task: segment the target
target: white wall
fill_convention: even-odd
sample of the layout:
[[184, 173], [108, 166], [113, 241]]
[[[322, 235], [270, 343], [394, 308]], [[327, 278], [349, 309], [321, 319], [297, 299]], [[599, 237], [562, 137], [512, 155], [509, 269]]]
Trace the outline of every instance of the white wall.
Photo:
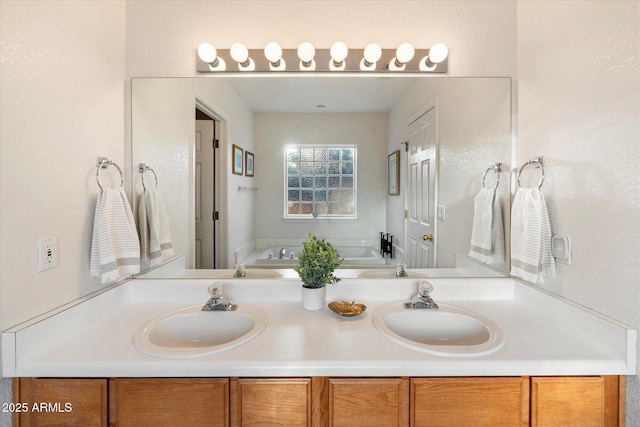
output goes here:
[[[256, 168], [255, 180], [259, 190], [256, 194], [255, 229], [256, 239], [295, 239], [304, 240], [309, 232], [325, 238], [362, 238], [376, 241], [380, 231], [384, 231], [386, 212], [384, 208], [386, 192], [386, 160], [387, 114], [268, 114], [262, 113], [254, 115], [254, 133], [257, 139], [255, 148]], [[293, 219], [283, 220], [284, 208], [284, 147], [291, 144], [301, 145], [316, 144], [353, 144], [357, 146], [357, 219]]]
[[[162, 193], [169, 219], [173, 246], [175, 253], [185, 255], [187, 259], [191, 259], [193, 250], [194, 240], [193, 230], [188, 227], [194, 214], [190, 208], [193, 203], [193, 195], [190, 164], [192, 165], [194, 138], [195, 97], [191, 82], [185, 79], [134, 79], [131, 83], [132, 91], [131, 102], [133, 127], [132, 138], [134, 142], [131, 155], [133, 164], [145, 163], [153, 169], [158, 179], [158, 188]], [[139, 197], [143, 191], [140, 174], [134, 167], [132, 179], [133, 183], [133, 209], [137, 219], [137, 208]], [[151, 174], [147, 173], [145, 183], [149, 182]]]
[[[549, 280], [543, 287], [580, 304], [636, 327], [640, 327], [640, 101], [640, 2], [630, 1], [529, 2], [518, 2], [518, 164], [536, 156], [544, 156], [546, 178], [543, 189], [550, 211], [553, 233], [572, 236], [573, 254], [571, 266], [558, 265], [556, 280]], [[640, 425], [640, 387], [636, 376], [629, 379], [627, 425]]]
[[[389, 114], [389, 126], [388, 153], [400, 148], [399, 142], [407, 140], [406, 128], [408, 119], [432, 100], [437, 100], [439, 145], [438, 205], [445, 206], [446, 212], [445, 221], [438, 221], [437, 267], [454, 267], [456, 253], [468, 254], [474, 211], [474, 198], [482, 186], [482, 175], [489, 166], [498, 162], [502, 163], [501, 182], [497, 190], [502, 202], [508, 247], [510, 201], [509, 182], [511, 144], [511, 103], [510, 80], [506, 78], [466, 79], [421, 79], [408, 89], [405, 95]], [[406, 193], [399, 197], [387, 196], [387, 223], [390, 233], [398, 237], [397, 244], [403, 248], [403, 216]], [[401, 180], [406, 181], [406, 152], [401, 148]], [[495, 184], [495, 177], [491, 172], [486, 179], [487, 185]]]
[[[106, 156], [125, 168], [124, 122], [125, 76], [125, 11], [123, 3], [107, 1], [87, 2], [37, 2], [3, 1], [2, 5], [1, 136], [1, 238], [2, 267], [0, 272], [2, 304], [0, 325], [3, 329], [35, 316], [101, 287], [99, 280], [89, 278], [89, 256], [95, 202], [99, 189], [95, 179], [97, 156]], [[40, 273], [36, 272], [36, 239], [58, 236], [58, 268]], [[109, 172], [101, 174], [108, 183]]]

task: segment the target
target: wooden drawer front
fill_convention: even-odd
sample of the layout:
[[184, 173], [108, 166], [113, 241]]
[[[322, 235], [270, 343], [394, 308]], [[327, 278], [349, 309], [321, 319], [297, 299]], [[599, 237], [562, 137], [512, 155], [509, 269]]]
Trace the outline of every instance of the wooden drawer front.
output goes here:
[[445, 427], [462, 426], [511, 426], [528, 425], [529, 417], [529, 378], [519, 378], [483, 377], [481, 378], [419, 378], [411, 379], [411, 426], [441, 426]]
[[618, 426], [618, 377], [612, 376], [610, 377], [531, 377], [531, 420], [532, 426], [574, 426], [578, 427], [599, 426]]
[[311, 426], [311, 378], [294, 378], [272, 379], [267, 378], [249, 379], [234, 379], [231, 384], [232, 396], [231, 422], [233, 426]]
[[329, 427], [354, 427], [358, 426], [369, 427], [376, 427], [408, 426], [409, 408], [409, 380], [405, 378], [365, 378], [361, 379], [353, 378], [331, 378], [329, 382]]
[[229, 379], [200, 379], [164, 378], [132, 379], [115, 379], [110, 381], [110, 424], [115, 427], [138, 427], [147, 426], [151, 427], [174, 426], [188, 427], [193, 426], [216, 426], [225, 427], [229, 425]]
[[17, 426], [25, 427], [64, 426], [80, 426], [84, 427], [107, 426], [107, 379], [57, 379], [35, 378], [20, 378], [15, 386], [14, 401], [28, 405], [28, 411], [17, 415], [14, 419]]

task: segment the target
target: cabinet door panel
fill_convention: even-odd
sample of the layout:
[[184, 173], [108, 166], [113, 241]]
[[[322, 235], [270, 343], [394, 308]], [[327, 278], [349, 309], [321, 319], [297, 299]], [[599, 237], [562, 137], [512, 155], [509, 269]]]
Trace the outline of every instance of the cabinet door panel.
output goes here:
[[115, 427], [140, 427], [144, 426], [155, 427], [173, 427], [178, 425], [182, 427], [209, 426], [216, 426], [225, 427], [229, 425], [229, 379], [222, 379], [159, 378], [141, 379], [131, 378], [129, 379], [115, 379], [110, 381], [110, 423]]
[[409, 381], [405, 378], [331, 378], [329, 382], [329, 427], [336, 427], [376, 427], [408, 426], [409, 404], [408, 400], [409, 390]]
[[14, 401], [28, 405], [28, 410], [17, 415], [17, 424], [22, 427], [69, 426], [75, 426], [90, 427], [107, 425], [107, 379], [65, 379], [29, 378], [20, 378], [15, 388]]
[[241, 378], [232, 380], [232, 425], [247, 427], [252, 426], [311, 426], [311, 378], [284, 378], [280, 379], [262, 378], [253, 379]]
[[574, 426], [578, 427], [599, 426], [618, 426], [618, 398], [619, 392], [618, 377], [611, 376], [609, 377], [535, 377], [531, 379], [532, 383], [531, 404], [532, 426]]
[[411, 426], [443, 426], [447, 427], [460, 426], [509, 426], [528, 425], [529, 413], [529, 378], [520, 378], [486, 377], [474, 378], [415, 378], [411, 380]]

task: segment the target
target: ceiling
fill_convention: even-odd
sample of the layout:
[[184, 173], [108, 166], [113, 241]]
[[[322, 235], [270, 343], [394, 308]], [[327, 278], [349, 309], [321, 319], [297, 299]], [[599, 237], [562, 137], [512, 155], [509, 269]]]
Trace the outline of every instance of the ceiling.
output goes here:
[[[302, 75], [259, 77], [252, 76], [228, 77], [227, 80], [240, 96], [244, 98], [254, 112], [264, 113], [268, 112], [281, 113], [387, 113], [404, 94], [416, 77], [396, 77], [364, 76], [360, 72], [356, 75], [342, 77], [330, 76], [308, 76]], [[325, 104], [325, 108], [317, 108], [316, 104]]]

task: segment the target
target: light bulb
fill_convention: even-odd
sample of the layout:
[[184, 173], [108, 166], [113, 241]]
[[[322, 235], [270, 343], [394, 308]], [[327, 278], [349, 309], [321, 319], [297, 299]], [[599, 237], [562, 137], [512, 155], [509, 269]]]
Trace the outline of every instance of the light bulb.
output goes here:
[[300, 58], [300, 69], [307, 71], [315, 71], [315, 62], [313, 59], [315, 55], [315, 49], [311, 43], [307, 42], [302, 42], [299, 46], [297, 50], [298, 57]]
[[433, 65], [440, 63], [446, 59], [448, 55], [448, 49], [446, 45], [441, 43], [433, 45], [429, 51], [428, 60]]
[[403, 43], [397, 48], [396, 53], [396, 61], [400, 63], [400, 65], [409, 62], [413, 58], [415, 51], [413, 47], [410, 43]]
[[278, 63], [282, 56], [282, 49], [278, 43], [274, 42], [270, 42], [264, 47], [264, 52], [265, 56], [269, 62], [274, 63]]
[[315, 53], [315, 49], [311, 43], [307, 42], [302, 42], [299, 46], [297, 50], [298, 56], [303, 63], [308, 63], [314, 59]]
[[364, 58], [368, 63], [373, 64], [377, 62], [381, 58], [382, 50], [380, 46], [374, 43], [373, 43], [366, 46], [364, 50]]
[[272, 71], [282, 71], [286, 70], [286, 65], [285, 61], [282, 57], [282, 48], [278, 43], [274, 42], [270, 42], [264, 47], [264, 52], [265, 56], [269, 62], [269, 69]]
[[208, 43], [203, 43], [199, 45], [197, 50], [199, 58], [203, 61], [207, 63], [212, 63], [216, 61], [217, 57], [217, 53], [216, 48], [212, 45]]
[[233, 60], [241, 64], [246, 63], [248, 59], [248, 49], [244, 44], [240, 43], [234, 43], [230, 49], [230, 54]]
[[331, 46], [330, 51], [331, 57], [333, 61], [335, 66], [340, 67], [348, 54], [348, 48], [346, 44], [342, 42], [336, 42]]

